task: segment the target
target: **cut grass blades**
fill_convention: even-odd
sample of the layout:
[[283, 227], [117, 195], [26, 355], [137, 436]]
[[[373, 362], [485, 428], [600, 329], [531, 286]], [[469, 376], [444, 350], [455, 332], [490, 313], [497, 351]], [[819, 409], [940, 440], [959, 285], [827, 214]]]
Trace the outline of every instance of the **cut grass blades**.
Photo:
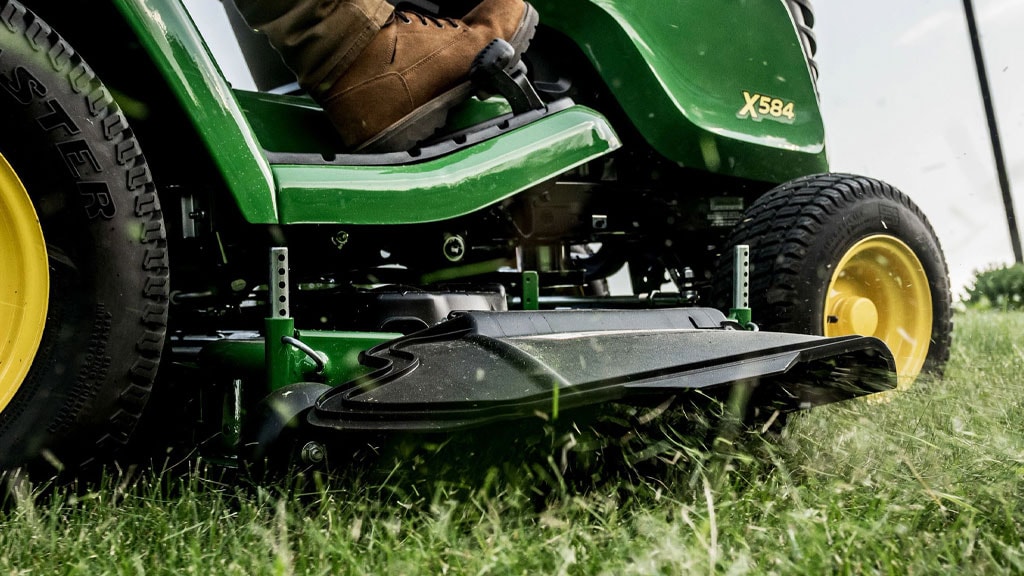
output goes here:
[[[308, 474], [274, 486], [224, 482], [202, 466], [186, 474], [152, 473], [108, 477], [95, 487], [51, 491], [47, 497], [25, 486], [0, 517], [0, 572], [70, 573], [337, 574], [426, 574], [875, 573], [1008, 573], [1024, 571], [1022, 483], [1024, 479], [1024, 391], [1019, 384], [1024, 358], [1017, 336], [1024, 328], [1024, 315], [969, 312], [958, 316], [955, 347], [944, 380], [924, 379], [885, 403], [846, 402], [795, 415], [781, 434], [767, 435], [743, 431], [707, 447], [707, 423], [673, 405], [619, 413], [600, 426], [569, 428], [564, 410], [558, 421], [565, 427], [543, 431], [534, 452], [497, 436], [447, 465], [438, 457], [467, 447], [456, 442], [393, 453], [394, 474], [337, 479]], [[481, 472], [462, 467], [467, 462], [486, 462]]]

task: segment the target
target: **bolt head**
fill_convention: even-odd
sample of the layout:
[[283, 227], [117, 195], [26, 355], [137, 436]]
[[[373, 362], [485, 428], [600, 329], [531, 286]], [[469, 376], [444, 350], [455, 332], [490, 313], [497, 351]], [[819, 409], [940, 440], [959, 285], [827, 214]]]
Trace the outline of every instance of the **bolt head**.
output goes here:
[[461, 236], [455, 235], [451, 235], [446, 238], [443, 245], [443, 252], [446, 259], [452, 262], [459, 262], [465, 257], [466, 249], [466, 245], [465, 241]]
[[322, 444], [314, 441], [309, 441], [302, 447], [300, 455], [303, 462], [307, 464], [320, 464], [326, 457], [326, 450]]

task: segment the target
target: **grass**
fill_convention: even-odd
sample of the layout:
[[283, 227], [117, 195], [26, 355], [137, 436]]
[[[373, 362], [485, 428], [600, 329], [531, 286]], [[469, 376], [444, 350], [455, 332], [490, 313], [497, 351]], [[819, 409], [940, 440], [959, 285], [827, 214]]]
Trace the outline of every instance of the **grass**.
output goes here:
[[[106, 476], [97, 486], [44, 491], [20, 487], [0, 519], [0, 573], [89, 574], [629, 574], [1014, 573], [1023, 571], [1024, 391], [1020, 385], [1024, 354], [1018, 335], [1024, 330], [1024, 314], [968, 313], [958, 315], [955, 347], [944, 379], [924, 380], [887, 402], [854, 401], [816, 409], [796, 416], [779, 437], [748, 436], [707, 449], [664, 426], [633, 442], [649, 458], [633, 467], [588, 468], [581, 475], [561, 474], [561, 452], [508, 455], [512, 465], [461, 481], [409, 470], [421, 459], [411, 458], [387, 481], [375, 476], [331, 479], [310, 474], [271, 484], [221, 481], [213, 469], [194, 462], [191, 472], [152, 471]], [[480, 451], [500, 451], [505, 445], [484, 444]]]

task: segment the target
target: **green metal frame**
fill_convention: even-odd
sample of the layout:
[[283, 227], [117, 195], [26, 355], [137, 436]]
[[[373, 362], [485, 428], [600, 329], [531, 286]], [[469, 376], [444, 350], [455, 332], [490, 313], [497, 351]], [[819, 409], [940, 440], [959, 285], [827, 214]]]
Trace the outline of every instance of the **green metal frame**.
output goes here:
[[[248, 340], [219, 340], [203, 347], [200, 365], [217, 379], [224, 381], [239, 379], [250, 384], [260, 383], [265, 385], [260, 395], [300, 381], [319, 381], [333, 386], [356, 379], [366, 373], [367, 369], [359, 364], [359, 353], [389, 340], [397, 338], [402, 334], [381, 332], [295, 331], [293, 318], [266, 318], [265, 338]], [[301, 351], [281, 341], [282, 336], [293, 336], [312, 348], [325, 360], [324, 371], [317, 372], [315, 363]]]

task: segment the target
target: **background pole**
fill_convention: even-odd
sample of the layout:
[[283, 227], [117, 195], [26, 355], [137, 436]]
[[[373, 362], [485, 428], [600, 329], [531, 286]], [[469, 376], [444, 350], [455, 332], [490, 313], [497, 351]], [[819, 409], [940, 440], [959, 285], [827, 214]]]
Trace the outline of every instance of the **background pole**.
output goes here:
[[1011, 190], [995, 116], [994, 107], [981, 47], [972, 0], [963, 0], [964, 8], [973, 50], [982, 97], [985, 109], [999, 183], [1001, 189], [1014, 257], [1016, 263], [1024, 263], [1022, 252], [1020, 235], [1016, 219]]

